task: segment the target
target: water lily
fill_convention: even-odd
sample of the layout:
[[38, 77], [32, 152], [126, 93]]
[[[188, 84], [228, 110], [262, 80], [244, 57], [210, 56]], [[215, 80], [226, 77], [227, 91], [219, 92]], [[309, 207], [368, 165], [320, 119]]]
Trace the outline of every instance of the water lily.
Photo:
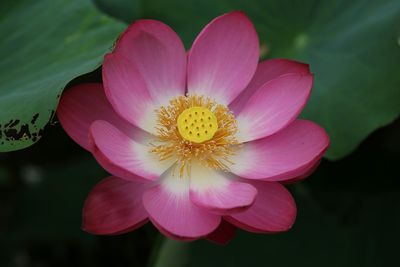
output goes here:
[[118, 234], [134, 230], [150, 220], [161, 232], [172, 238], [183, 240], [205, 238], [222, 243], [227, 242], [232, 236], [236, 227], [252, 232], [263, 233], [281, 232], [290, 229], [296, 217], [296, 206], [290, 192], [281, 184], [300, 180], [314, 171], [330, 141], [324, 130], [313, 122], [296, 119], [309, 98], [313, 81], [308, 65], [284, 59], [275, 59], [259, 62], [259, 40], [251, 21], [241, 12], [232, 12], [216, 18], [201, 31], [188, 53], [175, 32], [163, 23], [152, 20], [140, 20], [130, 25], [118, 40], [113, 51], [105, 56], [102, 70], [103, 84], [81, 84], [67, 90], [62, 97], [57, 113], [62, 126], [72, 139], [92, 153], [99, 163], [112, 175], [96, 185], [87, 198], [83, 214], [83, 229], [94, 234]]

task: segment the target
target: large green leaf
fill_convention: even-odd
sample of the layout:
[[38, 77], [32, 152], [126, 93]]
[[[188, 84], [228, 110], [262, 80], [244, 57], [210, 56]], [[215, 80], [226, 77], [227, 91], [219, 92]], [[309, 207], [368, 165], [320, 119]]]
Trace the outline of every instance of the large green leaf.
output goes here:
[[142, 2], [143, 16], [162, 20], [171, 25], [183, 38], [187, 47], [206, 23], [219, 14], [238, 9], [245, 11], [254, 22], [259, 33], [264, 53], [269, 57], [282, 57], [300, 60], [309, 63], [315, 75], [315, 84], [312, 96], [303, 116], [319, 123], [327, 130], [331, 138], [331, 147], [327, 153], [329, 159], [338, 159], [353, 151], [366, 136], [376, 129], [393, 121], [400, 114], [400, 50], [398, 41], [400, 34], [400, 1], [396, 0], [373, 1], [363, 0], [349, 1], [345, 0], [335, 1], [309, 0], [305, 1], [291, 0], [258, 0], [246, 1], [226, 0], [216, 1], [174, 0], [170, 1], [151, 0]]
[[29, 146], [41, 137], [45, 125], [52, 117], [62, 90], [69, 81], [78, 76], [91, 71], [101, 65], [103, 54], [110, 49], [118, 35], [124, 29], [124, 24], [117, 22], [110, 18], [100, 14], [93, 6], [89, 0], [22, 0], [18, 1], [11, 1], [0, 8], [0, 94], [0, 151], [9, 151], [23, 148]]
[[138, 0], [94, 0], [94, 1], [101, 11], [105, 12], [108, 14], [128, 23], [139, 17], [141, 13], [141, 7], [142, 3]]

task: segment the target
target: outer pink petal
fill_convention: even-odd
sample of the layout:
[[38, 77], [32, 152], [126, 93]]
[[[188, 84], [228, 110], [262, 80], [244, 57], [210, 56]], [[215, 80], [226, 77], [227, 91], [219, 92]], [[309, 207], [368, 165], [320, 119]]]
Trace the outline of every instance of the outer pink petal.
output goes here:
[[220, 225], [219, 226], [216, 230], [206, 237], [207, 240], [211, 241], [220, 245], [226, 245], [234, 236], [236, 232], [236, 227], [226, 221], [227, 220], [222, 220]]
[[256, 71], [252, 79], [246, 88], [229, 106], [232, 111], [236, 114], [238, 114], [244, 106], [250, 97], [263, 85], [267, 82], [280, 76], [291, 73], [301, 74], [305, 75], [310, 74], [309, 67], [307, 64], [285, 59], [270, 59], [259, 63]]
[[281, 181], [294, 178], [302, 175], [307, 172], [312, 165], [311, 163], [319, 160], [329, 145], [329, 138], [324, 129], [312, 122], [304, 120], [297, 120], [281, 131], [271, 136], [255, 141], [243, 144], [236, 156], [232, 160], [236, 163], [231, 166], [231, 171], [237, 175], [250, 179], [259, 179], [273, 181]]
[[92, 145], [92, 153], [95, 158], [100, 165], [108, 172], [115, 176], [126, 180], [135, 182], [140, 183], [145, 183], [149, 181], [149, 179], [137, 175], [115, 164], [104, 155], [95, 144], [91, 135], [90, 137]]
[[227, 105], [243, 90], [250, 81], [256, 69], [259, 55], [259, 44], [258, 37], [253, 25], [246, 15], [241, 12], [233, 12], [218, 17], [209, 23], [202, 31], [195, 40], [189, 53], [188, 62], [188, 93], [215, 97], [218, 102]]
[[168, 26], [159, 21], [151, 20], [138, 20], [129, 26], [127, 30], [122, 35], [116, 44], [115, 53], [122, 55], [133, 63], [145, 81], [148, 90], [153, 100], [159, 104], [167, 104], [170, 98], [185, 94], [186, 78], [186, 53], [182, 42], [175, 32]]
[[149, 214], [150, 219], [157, 228], [166, 235], [175, 239], [186, 240], [192, 240], [206, 236], [215, 230], [218, 226], [221, 220], [221, 216], [212, 214], [194, 205], [189, 198], [189, 180], [178, 176], [174, 176], [169, 172], [161, 183], [146, 191], [143, 197], [143, 202], [146, 209]]
[[100, 164], [108, 162], [132, 175], [137, 175], [150, 180], [155, 180], [170, 166], [169, 162], [160, 162], [156, 157], [156, 156], [150, 153], [150, 147], [136, 142], [109, 123], [104, 121], [95, 121], [92, 125], [90, 131], [94, 144], [97, 148], [93, 152], [97, 158], [105, 157], [99, 161]]
[[239, 132], [239, 139], [243, 142], [259, 139], [273, 134], [282, 129], [295, 120], [305, 105], [310, 95], [313, 82], [313, 76], [309, 74], [287, 74], [271, 80], [265, 84], [255, 92], [238, 115], [237, 120]]
[[190, 200], [198, 206], [216, 214], [229, 214], [236, 212], [243, 211], [253, 203], [257, 193], [257, 191], [251, 184], [234, 181], [234, 177], [225, 177], [222, 173], [202, 168], [196, 168], [192, 165], [190, 183]]
[[155, 108], [156, 108], [154, 102], [147, 89], [146, 84], [140, 73], [132, 62], [120, 55], [115, 53], [106, 55], [103, 65], [103, 80], [107, 97], [115, 110], [122, 117], [133, 124], [149, 132], [154, 132], [156, 127]]
[[282, 232], [291, 228], [295, 220], [296, 214], [296, 205], [289, 191], [282, 185], [276, 182], [253, 182], [253, 184], [257, 189], [259, 193], [258, 194], [255, 203], [247, 210], [243, 212], [233, 214], [224, 218], [229, 222], [238, 227], [251, 232], [262, 233]]
[[147, 213], [143, 206], [141, 199], [146, 186], [145, 184], [133, 183], [114, 177], [109, 177], [98, 184], [93, 188], [85, 202], [83, 213], [83, 229], [93, 234], [102, 234], [106, 235], [123, 233], [129, 230], [133, 230], [143, 225], [148, 219]]
[[90, 83], [88, 84], [81, 84], [73, 87], [65, 91], [60, 101], [57, 111], [57, 115], [62, 126], [71, 138], [85, 149], [90, 151], [91, 149], [89, 142], [89, 128], [92, 122], [96, 120], [104, 120], [114, 124], [119, 129], [126, 134], [133, 135], [140, 139], [145, 135], [141, 131], [118, 116], [112, 108], [105, 96], [102, 84], [96, 83]]
[[306, 166], [305, 166], [303, 170], [299, 170], [298, 173], [300, 173], [298, 176], [287, 180], [282, 181], [281, 183], [285, 185], [291, 184], [299, 182], [303, 180], [312, 174], [318, 167], [321, 161], [321, 159], [319, 159], [317, 160], [312, 162]]

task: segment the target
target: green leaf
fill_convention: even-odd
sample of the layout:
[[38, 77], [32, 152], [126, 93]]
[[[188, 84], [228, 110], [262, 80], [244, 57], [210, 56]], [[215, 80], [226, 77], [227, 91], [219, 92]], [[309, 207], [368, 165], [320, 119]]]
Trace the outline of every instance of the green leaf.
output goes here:
[[94, 1], [101, 11], [105, 12], [110, 15], [128, 23], [132, 22], [134, 19], [139, 17], [141, 13], [141, 5], [140, 1], [134, 0], [94, 0]]
[[400, 77], [399, 73], [400, 51], [399, 43], [400, 29], [400, 1], [395, 0], [377, 1], [355, 0], [326, 1], [316, 0], [299, 1], [293, 0], [265, 0], [242, 1], [228, 0], [216, 1], [174, 0], [170, 1], [150, 0], [143, 2], [143, 16], [163, 20], [174, 28], [184, 40], [187, 48], [204, 25], [218, 15], [234, 10], [242, 10], [248, 14], [255, 24], [260, 37], [264, 54], [268, 57], [281, 57], [295, 59], [309, 63], [315, 76], [314, 92], [302, 116], [320, 124], [327, 130], [331, 138], [331, 146], [326, 156], [331, 159], [338, 159], [352, 152], [364, 138], [376, 129], [393, 121], [400, 114]]
[[8, 1], [11, 5], [2, 5], [0, 12], [0, 105], [1, 109], [0, 118], [0, 151], [10, 151], [25, 148], [38, 140], [43, 133], [43, 128], [52, 117], [62, 91], [68, 82], [79, 75], [92, 71], [101, 65], [103, 56], [113, 46], [113, 42], [124, 28], [124, 24], [117, 22], [110, 18], [100, 14], [89, 0], [39, 0], [35, 1], [21, 0], [19, 1]]

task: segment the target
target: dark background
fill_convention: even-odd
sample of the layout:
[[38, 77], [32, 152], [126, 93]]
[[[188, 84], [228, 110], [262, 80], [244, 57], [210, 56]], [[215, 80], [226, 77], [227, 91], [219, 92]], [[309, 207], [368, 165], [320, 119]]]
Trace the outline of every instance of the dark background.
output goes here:
[[[353, 137], [335, 133], [332, 149], [339, 152], [329, 154], [329, 159], [324, 159], [315, 173], [303, 182], [289, 186], [298, 204], [298, 217], [293, 229], [286, 233], [274, 235], [259, 235], [238, 231], [237, 236], [226, 246], [219, 246], [206, 241], [184, 243], [166, 240], [149, 224], [134, 232], [119, 236], [104, 237], [87, 234], [80, 229], [82, 204], [86, 196], [95, 183], [107, 176], [90, 155], [68, 138], [54, 117], [46, 127], [43, 137], [38, 143], [24, 150], [0, 154], [0, 266], [30, 267], [65, 266], [147, 266], [151, 267], [208, 266], [230, 267], [241, 266], [268, 266], [272, 267], [289, 266], [325, 267], [336, 266], [400, 266], [399, 251], [400, 227], [400, 120], [379, 123], [384, 126], [374, 131], [366, 138], [359, 138], [359, 144], [347, 149], [346, 142]], [[213, 17], [228, 11], [235, 7], [249, 8], [251, 18], [259, 19], [254, 10], [264, 7], [263, 1], [250, 1], [243, 4], [239, 1], [186, 1], [180, 6], [178, 1], [152, 1], [151, 5], [144, 1], [112, 1], [100, 0], [95, 3], [102, 11], [128, 23], [137, 18], [153, 18], [162, 20], [177, 28], [188, 48], [199, 29]], [[298, 1], [284, 1], [295, 3], [281, 9], [265, 4], [269, 9], [261, 10], [267, 16], [278, 17], [290, 24], [289, 31], [300, 27], [293, 16], [302, 4]], [[376, 87], [376, 95], [386, 95], [385, 84], [398, 79], [400, 62], [397, 62], [397, 78], [389, 79], [382, 73], [395, 75], [396, 71], [388, 65], [386, 71], [380, 67], [371, 73], [382, 76], [381, 87]], [[298, 53], [282, 46], [275, 49], [264, 48], [263, 58], [268, 58], [277, 55], [298, 59]], [[325, 127], [329, 130], [350, 127], [360, 127], [357, 123], [348, 123], [344, 115]], [[101, 80], [100, 68], [92, 73], [73, 80], [67, 87], [77, 83]], [[350, 89], [363, 84], [357, 69], [350, 69], [355, 76], [345, 78]], [[385, 105], [378, 107], [364, 103], [367, 119], [385, 111]], [[354, 113], [358, 113], [359, 103], [357, 98], [349, 98], [339, 90], [332, 102], [347, 99], [354, 102]], [[359, 9], [379, 9], [378, 1], [358, 1]], [[277, 40], [284, 45], [287, 32], [282, 31], [271, 36], [272, 44]], [[368, 29], [377, 32], [373, 19], [383, 14], [370, 12]], [[315, 63], [318, 77], [319, 64], [326, 63], [327, 57], [311, 57]], [[186, 25], [190, 11], [197, 16], [193, 25]], [[329, 48], [333, 55], [343, 53], [334, 43]], [[357, 20], [357, 11], [353, 18], [341, 23], [348, 23], [350, 28]], [[348, 46], [357, 45], [357, 41], [348, 36]], [[264, 32], [263, 24], [259, 22], [255, 24], [259, 31]], [[358, 66], [351, 59], [343, 65]], [[340, 114], [342, 106], [336, 106], [334, 111]], [[340, 65], [331, 69], [340, 73]], [[318, 83], [313, 94], [319, 95]], [[329, 18], [329, 9], [322, 15]], [[350, 7], [343, 6], [343, 13]], [[354, 36], [360, 27], [355, 27]], [[300, 38], [299, 45], [306, 41]], [[383, 51], [374, 51], [378, 55]], [[332, 83], [338, 82], [332, 77]]]

